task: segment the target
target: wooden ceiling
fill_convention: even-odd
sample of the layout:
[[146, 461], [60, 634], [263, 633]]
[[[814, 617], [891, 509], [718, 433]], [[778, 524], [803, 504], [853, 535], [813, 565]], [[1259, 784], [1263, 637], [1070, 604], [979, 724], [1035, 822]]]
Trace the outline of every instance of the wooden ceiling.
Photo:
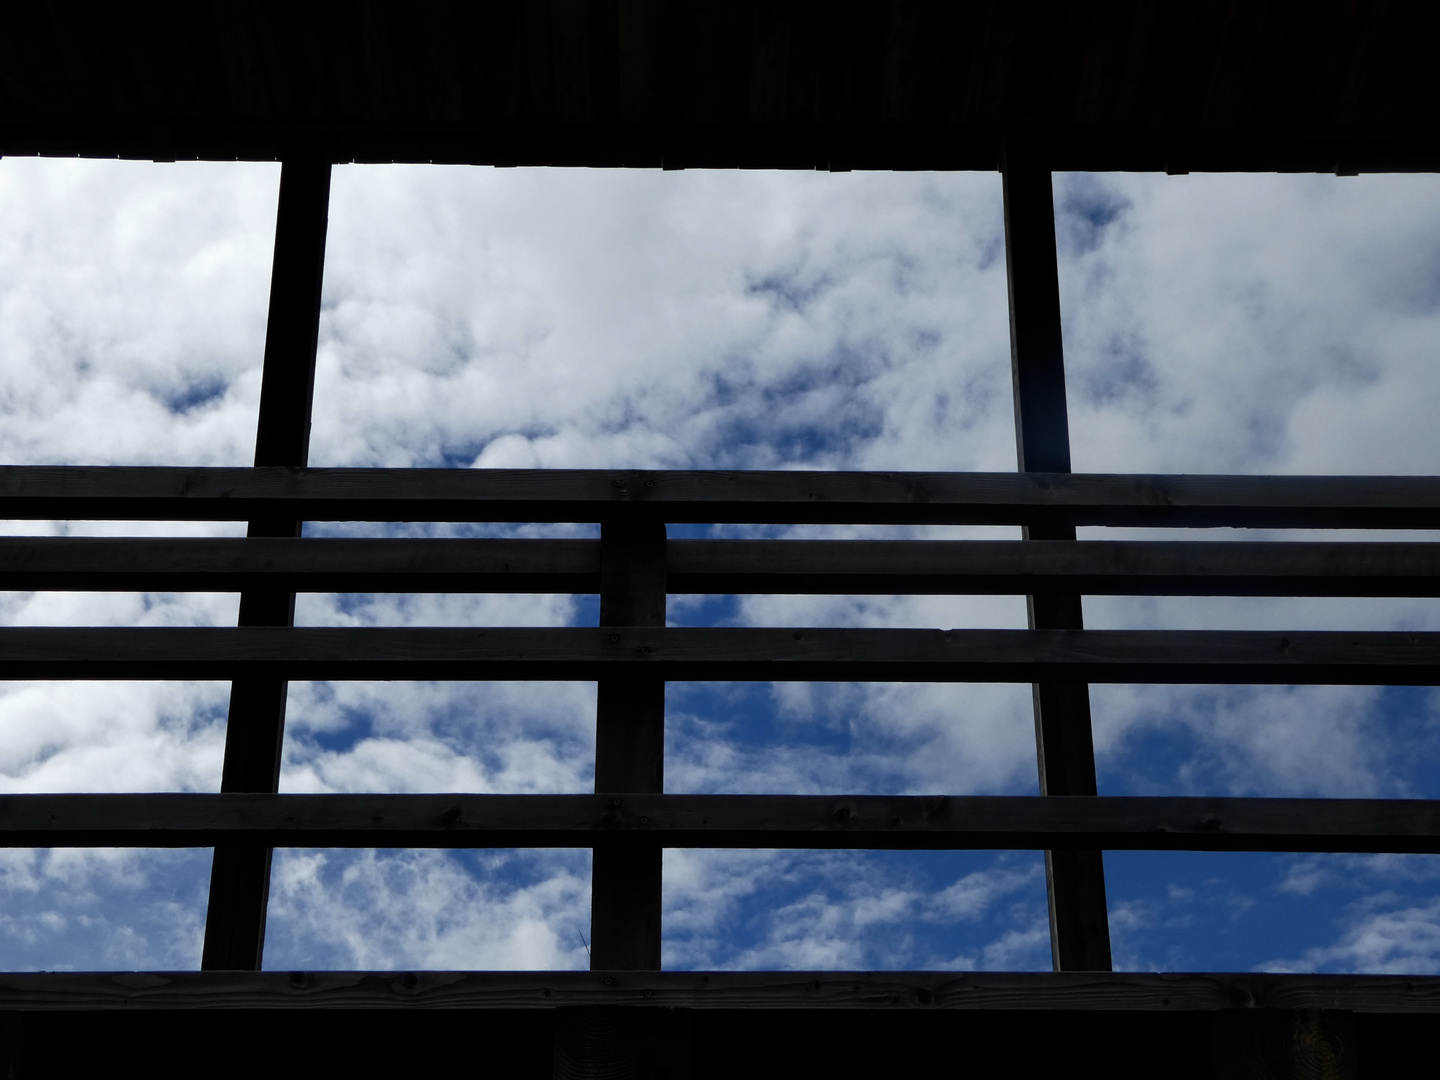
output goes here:
[[266, 159], [316, 149], [337, 161], [433, 161], [600, 166], [993, 169], [1005, 136], [1038, 139], [1058, 169], [1382, 171], [1440, 169], [1440, 96], [1434, 92], [1440, 5], [1410, 0], [1075, 0], [1042, 4], [1005, 0], [352, 0], [265, 2], [260, 0], [98, 5], [52, 0], [6, 4], [0, 31], [0, 154]]

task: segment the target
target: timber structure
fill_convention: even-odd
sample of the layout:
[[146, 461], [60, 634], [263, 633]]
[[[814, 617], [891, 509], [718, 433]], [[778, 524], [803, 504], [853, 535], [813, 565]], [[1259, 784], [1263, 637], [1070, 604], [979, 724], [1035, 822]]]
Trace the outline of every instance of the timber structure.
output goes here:
[[[1102, 852], [1111, 849], [1440, 853], [1440, 802], [1098, 796], [1088, 682], [1440, 683], [1440, 635], [1428, 633], [1119, 632], [1083, 628], [1084, 594], [1440, 596], [1440, 544], [1077, 542], [1076, 526], [1434, 529], [1440, 526], [1440, 477], [1073, 476], [1070, 463], [1051, 178], [1052, 170], [1434, 171], [1440, 168], [1440, 100], [1432, 78], [1440, 7], [1420, 2], [1142, 0], [550, 0], [10, 4], [0, 39], [0, 155], [283, 161], [255, 468], [0, 467], [0, 517], [247, 521], [245, 540], [0, 537], [0, 589], [239, 591], [239, 627], [206, 629], [0, 628], [0, 678], [230, 679], [232, 692], [220, 792], [0, 796], [0, 844], [215, 848], [201, 971], [0, 974], [0, 1042], [11, 1076], [55, 1075], [188, 1044], [212, 1071], [297, 1067], [412, 1067], [417, 1054], [463, 1055], [482, 1072], [557, 1077], [688, 1077], [916, 1068], [957, 1056], [1036, 1076], [1092, 1066], [1116, 1076], [1342, 1077], [1394, 1075], [1430, 1051], [1440, 1010], [1440, 977], [1112, 973]], [[343, 162], [448, 162], [493, 165], [997, 170], [1002, 173], [1019, 472], [1012, 474], [307, 469], [306, 465], [331, 165]], [[687, 847], [1027, 848], [1046, 851], [1054, 971], [1049, 973], [661, 972], [661, 849]], [[665, 795], [663, 690], [667, 679], [1005, 681], [1033, 684], [1041, 795], [1031, 798]], [[593, 972], [263, 972], [270, 853], [283, 845], [370, 847], [593, 847]], [[277, 795], [288, 680], [581, 678], [599, 683], [595, 794], [569, 795]], [[667, 629], [666, 595], [683, 592], [1006, 593], [1028, 597], [1029, 630]], [[302, 591], [586, 592], [600, 596], [599, 627], [564, 629], [295, 629], [294, 596]], [[667, 540], [667, 523], [1017, 524], [1025, 537], [1012, 543]], [[599, 540], [330, 540], [301, 538], [303, 521], [598, 522]]]

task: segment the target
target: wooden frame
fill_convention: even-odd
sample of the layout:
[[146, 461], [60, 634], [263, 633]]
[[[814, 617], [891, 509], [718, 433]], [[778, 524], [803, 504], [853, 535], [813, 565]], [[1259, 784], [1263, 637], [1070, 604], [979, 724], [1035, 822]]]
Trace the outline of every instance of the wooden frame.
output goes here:
[[[1417, 800], [1109, 798], [1096, 795], [1088, 682], [1440, 683], [1440, 634], [1086, 631], [1082, 595], [1440, 596], [1440, 543], [1077, 541], [1077, 527], [1440, 529], [1440, 478], [1071, 475], [1050, 170], [1057, 168], [1408, 170], [1440, 168], [1430, 50], [1436, 14], [1427, 4], [1130, 5], [1072, 4], [1055, 24], [1008, 0], [687, 5], [659, 0], [520, 1], [493, 5], [333, 5], [324, 28], [304, 9], [255, 3], [71, 17], [34, 4], [17, 10], [0, 55], [0, 152], [284, 160], [254, 468], [0, 467], [0, 515], [11, 519], [244, 520], [246, 539], [0, 538], [0, 589], [239, 591], [236, 629], [0, 629], [0, 678], [219, 678], [233, 683], [219, 794], [0, 795], [0, 844], [215, 847], [201, 972], [0, 974], [0, 1067], [29, 1068], [62, 1023], [212, 1009], [237, 1017], [214, 1028], [232, 1053], [244, 1049], [253, 1012], [339, 1011], [345, 1040], [368, 1043], [375, 1015], [454, 1010], [554, 1076], [689, 1076], [770, 1022], [811, 1033], [807, 1064], [860, 1029], [873, 1045], [906, 1037], [1027, 1040], [1043, 1023], [1061, 1061], [1099, 1033], [1198, 1075], [1354, 1076], [1433, 1036], [1440, 977], [1111, 973], [1102, 850], [1440, 852], [1440, 802]], [[997, 168], [1002, 172], [1019, 471], [1015, 474], [317, 469], [306, 468], [331, 162], [360, 160], [658, 166]], [[1033, 848], [1046, 851], [1054, 973], [660, 973], [661, 852], [663, 847]], [[664, 795], [663, 690], [666, 679], [1032, 682], [1041, 795], [1032, 798]], [[291, 845], [594, 848], [592, 973], [261, 973], [271, 848]], [[287, 679], [586, 679], [599, 683], [594, 795], [277, 795]], [[1008, 594], [1027, 597], [1028, 630], [666, 629], [667, 595], [742, 592]], [[293, 598], [298, 591], [598, 593], [599, 627], [558, 629], [295, 629]], [[667, 523], [1020, 525], [1021, 541], [667, 540]], [[594, 522], [599, 540], [302, 540], [303, 521]], [[832, 1010], [846, 1019], [808, 1028], [796, 1017]]]

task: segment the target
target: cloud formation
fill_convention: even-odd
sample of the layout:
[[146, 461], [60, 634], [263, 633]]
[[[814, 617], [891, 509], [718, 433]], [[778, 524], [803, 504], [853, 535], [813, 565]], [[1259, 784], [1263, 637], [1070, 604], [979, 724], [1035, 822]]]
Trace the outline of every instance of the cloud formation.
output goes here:
[[[1015, 464], [998, 176], [753, 174], [339, 167], [335, 172], [311, 460], [328, 465], [1012, 470]], [[1434, 473], [1439, 439], [1429, 418], [1440, 269], [1440, 192], [1427, 177], [1165, 177], [1057, 176], [1057, 204], [1074, 458], [1078, 470]], [[0, 461], [23, 463], [246, 464], [253, 449], [278, 167], [4, 160], [0, 172]], [[1033, 861], [893, 866], [858, 854], [672, 852], [667, 856], [666, 963], [678, 966], [1044, 966], [1046, 950]], [[667, 781], [677, 791], [1033, 792], [1036, 781], [1025, 686], [672, 686]], [[1095, 687], [1101, 786], [1116, 793], [1431, 795], [1440, 748], [1432, 699], [1369, 688]], [[270, 962], [283, 966], [581, 966], [587, 869], [577, 855], [289, 852], [277, 863]], [[593, 687], [581, 685], [298, 684], [292, 688], [282, 787], [296, 791], [580, 791], [593, 777]], [[1371, 877], [1360, 900], [1331, 875], [1300, 897], [1294, 861], [1200, 864], [1110, 862], [1117, 954], [1143, 964], [1254, 966], [1281, 954], [1326, 968], [1432, 965], [1430, 885]], [[0, 788], [7, 790], [215, 790], [223, 741], [223, 685], [13, 684], [0, 693]], [[205, 855], [17, 853], [0, 880], [11, 913], [3, 967], [63, 966], [85, 951], [118, 966], [194, 966], [204, 902]], [[1025, 616], [1017, 598], [747, 597], [724, 601], [672, 598], [672, 619], [734, 625], [1019, 626]], [[1437, 627], [1434, 603], [1087, 599], [1090, 626]], [[595, 617], [583, 597], [304, 596], [297, 610], [306, 625], [563, 625]], [[31, 594], [0, 596], [0, 619], [11, 625], [229, 625], [234, 597]], [[1239, 928], [1302, 921], [1311, 939], [1280, 951], [1254, 936], [1211, 948], [1186, 913], [1223, 894]], [[233, 535], [233, 525], [11, 522], [11, 531]], [[391, 528], [324, 526], [314, 532], [426, 535], [535, 534], [535, 528], [421, 523]], [[877, 535], [879, 530], [739, 528], [724, 535]], [[893, 529], [885, 535], [973, 535]]]

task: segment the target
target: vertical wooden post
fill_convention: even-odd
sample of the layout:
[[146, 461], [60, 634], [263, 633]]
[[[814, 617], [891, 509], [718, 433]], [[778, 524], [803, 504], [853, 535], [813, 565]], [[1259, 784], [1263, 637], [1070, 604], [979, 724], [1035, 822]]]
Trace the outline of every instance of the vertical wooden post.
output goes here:
[[[307, 463], [331, 172], [329, 160], [318, 157], [287, 159], [282, 166], [255, 458], [255, 466], [303, 466]], [[255, 845], [227, 844], [215, 848], [201, 967], [206, 970], [259, 970], [262, 962], [272, 849]], [[222, 792], [276, 792], [278, 785], [288, 683], [279, 678], [252, 676], [232, 682], [221, 787]], [[294, 593], [247, 589], [240, 597], [239, 626], [287, 626], [293, 623]], [[285, 520], [251, 520], [246, 534], [251, 537], [299, 537], [302, 522]]]
[[[595, 849], [592, 877], [591, 968], [597, 970], [660, 970], [661, 848], [653, 842], [639, 841]], [[599, 793], [658, 793], [663, 792], [664, 680], [640, 673], [605, 677], [598, 684], [595, 789]], [[602, 522], [600, 626], [613, 627], [623, 646], [626, 627], [664, 627], [666, 606], [665, 524], [627, 515]]]
[[[1059, 297], [1052, 181], [1048, 162], [1036, 149], [1007, 139], [1002, 164], [1007, 269], [1018, 459], [1021, 471], [1069, 473], [1071, 469]], [[1053, 961], [1055, 970], [1110, 970], [1111, 958], [1102, 853], [1094, 850], [1045, 852]], [[1043, 795], [1095, 795], [1097, 791], [1088, 685], [1081, 683], [1051, 681], [1034, 684], [1033, 693], [1040, 789]], [[1084, 629], [1079, 595], [1027, 597], [1029, 626], [1033, 629]], [[1026, 527], [1025, 539], [1075, 541], [1074, 527]]]

